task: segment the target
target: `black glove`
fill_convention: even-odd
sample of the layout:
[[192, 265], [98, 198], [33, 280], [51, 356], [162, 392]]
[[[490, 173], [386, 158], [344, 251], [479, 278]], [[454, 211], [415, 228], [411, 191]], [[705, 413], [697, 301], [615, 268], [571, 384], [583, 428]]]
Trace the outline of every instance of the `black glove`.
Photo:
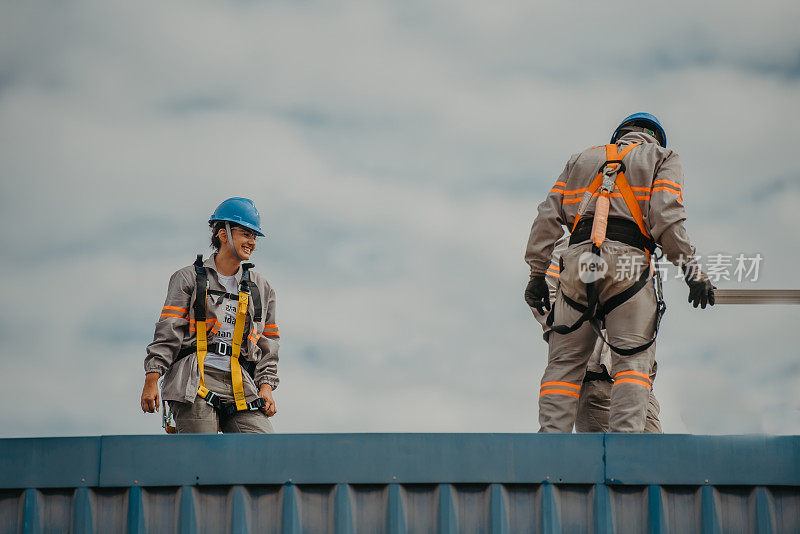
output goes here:
[[699, 304], [702, 309], [705, 309], [707, 304], [713, 306], [715, 302], [715, 298], [714, 291], [716, 288], [710, 281], [707, 276], [703, 274], [699, 279], [692, 280], [688, 276], [686, 280], [689, 290], [688, 302], [692, 303], [694, 308], [698, 307]]
[[531, 277], [524, 294], [526, 303], [543, 315], [545, 314], [545, 309], [549, 311], [551, 309], [550, 300], [550, 291], [544, 275], [540, 276], [535, 276]]

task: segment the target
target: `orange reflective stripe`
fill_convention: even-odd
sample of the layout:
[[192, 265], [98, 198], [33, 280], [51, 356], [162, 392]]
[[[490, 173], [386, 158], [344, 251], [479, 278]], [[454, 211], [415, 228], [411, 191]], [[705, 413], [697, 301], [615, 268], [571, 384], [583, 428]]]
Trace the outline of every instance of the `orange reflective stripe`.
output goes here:
[[572, 397], [579, 398], [579, 394], [575, 392], [570, 391], [553, 389], [551, 389], [540, 392], [540, 397], [544, 395], [553, 394], [572, 396]]
[[570, 195], [581, 194], [589, 190], [589, 186], [584, 188], [578, 189], [570, 191], [564, 191], [565, 196], [566, 195]]
[[[639, 195], [635, 195], [634, 197], [637, 201], [646, 200], [650, 200], [652, 196], [646, 195], [647, 196]], [[564, 204], [575, 203], [582, 201], [582, 198], [576, 198], [574, 199], [565, 199], [563, 202]], [[613, 193], [608, 196], [611, 198], [625, 198], [621, 193]], [[599, 193], [593, 193], [592, 198], [599, 196]]]
[[164, 306], [163, 309], [166, 310], [170, 310], [181, 311], [185, 314], [188, 314], [188, 310], [186, 310], [186, 309], [174, 306]]
[[666, 191], [674, 194], [678, 196], [682, 196], [682, 195], [681, 191], [679, 191], [666, 187], [656, 187], [652, 189], [652, 192], [659, 191]]
[[552, 188], [550, 191], [550, 193], [562, 193], [563, 195], [563, 190], [555, 188]]
[[186, 320], [185, 319], [187, 318], [185, 316], [173, 314], [167, 314], [163, 313], [159, 316], [162, 318], [168, 317], [179, 318]]
[[679, 184], [675, 182], [669, 180], [663, 179], [658, 179], [653, 182], [653, 186], [660, 184], [666, 184], [670, 186], [674, 187], [680, 190], [682, 190], [682, 186]]
[[637, 200], [626, 179], [623, 172], [618, 172], [616, 181], [623, 198], [634, 219], [643, 235], [647, 237], [651, 237], [645, 225], [642, 212]]
[[[611, 198], [624, 198], [624, 196], [620, 193], [615, 193], [617, 192], [609, 194], [610, 199]], [[649, 194], [644, 196], [633, 196], [638, 200], [648, 200], [651, 198]], [[596, 193], [591, 196], [595, 197], [599, 196], [599, 193]]]
[[566, 183], [561, 181], [556, 181], [554, 185], [554, 187], [559, 186], [559, 185], [565, 187], [566, 185]]
[[248, 335], [248, 339], [252, 341], [253, 343], [257, 343], [257, 339], [252, 336], [253, 335]]
[[614, 377], [632, 375], [644, 378], [645, 379], [649, 382], [650, 382], [650, 378], [647, 374], [631, 370], [627, 371], [620, 372], [615, 374]]
[[550, 382], [546, 382], [542, 384], [541, 383], [540, 389], [549, 386], [564, 386], [576, 389], [576, 390], [580, 390], [581, 386], [566, 382], [556, 381], [552, 381]]
[[632, 187], [630, 188], [634, 191], [645, 192], [649, 192], [652, 190], [648, 187]]
[[[594, 191], [598, 189], [602, 183], [603, 175], [602, 173], [598, 173], [597, 177], [595, 178], [586, 190], [589, 191]], [[571, 231], [574, 232], [581, 217], [580, 213], [578, 213], [575, 218]], [[582, 198], [579, 197], [569, 202], [565, 200], [561, 203], [572, 203], [581, 202]]]
[[280, 335], [278, 331], [274, 332], [267, 333], [261, 334], [265, 337], [278, 336]]
[[647, 388], [647, 389], [651, 389], [651, 387], [649, 383], [642, 381], [638, 379], [618, 379], [620, 380], [615, 380], [613, 387], [615, 387], [620, 384], [625, 383], [631, 383], [643, 386]]

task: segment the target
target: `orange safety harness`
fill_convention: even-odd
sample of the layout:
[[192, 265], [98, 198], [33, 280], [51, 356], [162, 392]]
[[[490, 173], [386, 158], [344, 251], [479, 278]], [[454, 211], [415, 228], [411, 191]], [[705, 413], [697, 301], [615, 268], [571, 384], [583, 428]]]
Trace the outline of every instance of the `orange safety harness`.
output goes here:
[[[662, 297], [661, 280], [657, 269], [654, 274], [657, 303], [654, 334], [649, 342], [634, 348], [624, 349], [611, 345], [601, 332], [608, 313], [631, 298], [649, 282], [651, 269], [650, 258], [656, 246], [646, 227], [641, 209], [635, 195], [624, 174], [626, 169], [623, 159], [641, 143], [636, 143], [625, 147], [621, 152], [616, 144], [605, 145], [606, 160], [589, 186], [573, 223], [570, 246], [590, 239], [592, 243], [592, 254], [599, 257], [601, 248], [607, 237], [642, 249], [648, 259], [648, 264], [637, 281], [628, 289], [600, 303], [594, 280], [586, 283], [587, 306], [585, 306], [561, 293], [567, 305], [583, 313], [573, 325], [553, 325], [555, 305], [551, 310], [546, 322], [554, 332], [563, 335], [576, 331], [584, 322], [589, 321], [597, 333], [614, 351], [623, 356], [633, 355], [647, 349], [654, 343], [666, 306]], [[610, 199], [615, 190], [618, 190], [635, 222], [635, 226], [627, 220], [609, 217]], [[598, 197], [593, 217], [582, 221], [581, 217], [592, 197]]]

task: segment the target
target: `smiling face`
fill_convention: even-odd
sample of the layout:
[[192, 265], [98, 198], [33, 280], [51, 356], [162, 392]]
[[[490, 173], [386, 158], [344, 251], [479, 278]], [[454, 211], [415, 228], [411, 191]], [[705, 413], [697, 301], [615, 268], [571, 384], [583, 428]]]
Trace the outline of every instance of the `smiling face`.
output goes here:
[[[241, 260], [248, 261], [255, 248], [257, 234], [249, 229], [231, 224], [231, 234], [233, 247]], [[217, 235], [221, 245], [219, 249], [221, 253], [225, 254], [230, 253], [230, 248], [228, 244], [228, 236], [224, 227], [219, 230]]]

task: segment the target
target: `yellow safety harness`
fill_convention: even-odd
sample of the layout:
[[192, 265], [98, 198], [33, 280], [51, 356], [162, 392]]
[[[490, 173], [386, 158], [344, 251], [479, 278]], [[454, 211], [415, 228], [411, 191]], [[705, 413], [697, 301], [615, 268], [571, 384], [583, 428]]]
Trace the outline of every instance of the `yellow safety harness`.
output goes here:
[[[208, 348], [206, 320], [206, 304], [209, 291], [208, 286], [208, 278], [201, 254], [197, 258], [194, 264], [196, 275], [196, 294], [194, 308], [197, 336], [196, 352], [200, 377], [197, 394], [222, 415], [231, 415], [236, 412], [241, 411], [256, 410], [265, 406], [265, 401], [260, 397], [252, 402], [248, 403], [245, 397], [243, 385], [242, 364], [240, 360], [241, 347], [246, 335], [245, 325], [246, 325], [250, 299], [250, 288], [256, 286], [249, 280], [249, 270], [253, 264], [242, 264], [243, 272], [239, 291], [236, 317], [232, 342], [231, 367], [231, 377], [235, 404], [231, 405], [224, 404], [218, 395], [205, 386], [204, 377], [204, 363]], [[260, 315], [260, 306], [257, 306], [257, 315]]]

